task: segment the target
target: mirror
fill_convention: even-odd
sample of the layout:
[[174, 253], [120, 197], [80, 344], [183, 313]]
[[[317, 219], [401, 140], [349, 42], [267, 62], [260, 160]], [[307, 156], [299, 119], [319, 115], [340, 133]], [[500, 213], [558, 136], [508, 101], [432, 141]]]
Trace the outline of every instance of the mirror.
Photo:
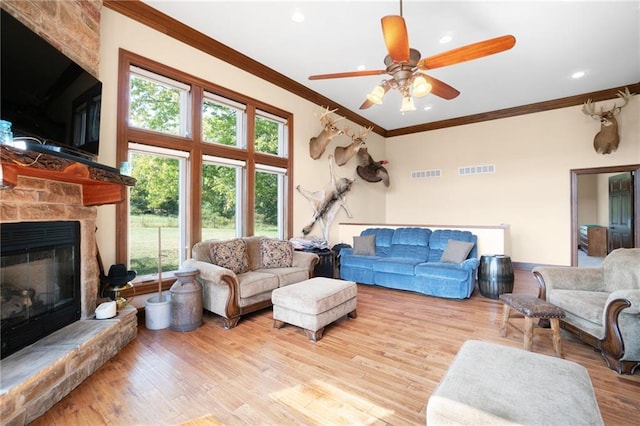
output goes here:
[[[630, 233], [629, 240], [624, 244], [633, 247], [640, 247], [640, 230], [638, 225], [640, 220], [640, 165], [635, 164], [626, 166], [617, 166], [571, 170], [571, 230], [572, 234], [571, 241], [571, 266], [594, 266], [591, 264], [578, 261], [581, 243], [580, 234], [581, 225], [597, 225], [609, 227], [608, 203], [605, 199], [606, 206], [599, 205], [597, 200], [602, 198], [602, 192], [608, 197], [608, 177], [625, 173], [629, 173], [631, 186], [629, 205], [630, 211]], [[609, 231], [596, 227], [588, 232], [596, 239], [601, 232], [607, 235], [605, 244], [607, 248], [620, 243], [619, 241], [608, 242]], [[588, 230], [583, 228], [583, 235]]]

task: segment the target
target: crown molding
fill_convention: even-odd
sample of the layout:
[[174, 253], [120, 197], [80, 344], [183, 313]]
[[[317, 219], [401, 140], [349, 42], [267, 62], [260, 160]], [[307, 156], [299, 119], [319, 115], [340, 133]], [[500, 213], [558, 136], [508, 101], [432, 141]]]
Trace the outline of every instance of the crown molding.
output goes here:
[[632, 93], [640, 93], [640, 82], [605, 90], [548, 101], [434, 122], [391, 130], [387, 130], [345, 107], [247, 56], [164, 14], [139, 0], [131, 1], [104, 0], [103, 5], [108, 8], [217, 58], [320, 106], [338, 110], [340, 115], [355, 123], [365, 127], [372, 127], [374, 132], [386, 138], [469, 124], [569, 107], [582, 104], [589, 98], [595, 101], [600, 101], [615, 98], [618, 90], [622, 90], [627, 86]]

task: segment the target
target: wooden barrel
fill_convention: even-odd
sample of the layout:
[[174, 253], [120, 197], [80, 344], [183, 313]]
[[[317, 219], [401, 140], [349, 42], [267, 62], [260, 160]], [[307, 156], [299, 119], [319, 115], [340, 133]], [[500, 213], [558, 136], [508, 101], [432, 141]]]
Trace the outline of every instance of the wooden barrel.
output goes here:
[[514, 282], [514, 273], [510, 257], [505, 255], [482, 255], [478, 271], [478, 284], [480, 292], [483, 296], [498, 300], [500, 294], [513, 292]]

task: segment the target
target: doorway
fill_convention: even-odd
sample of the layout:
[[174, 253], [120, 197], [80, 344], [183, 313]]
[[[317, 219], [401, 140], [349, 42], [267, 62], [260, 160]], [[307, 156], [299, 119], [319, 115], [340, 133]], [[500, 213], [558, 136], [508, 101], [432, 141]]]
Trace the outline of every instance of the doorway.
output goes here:
[[632, 239], [633, 247], [640, 247], [640, 164], [623, 166], [616, 166], [582, 169], [574, 169], [570, 171], [571, 175], [571, 266], [579, 266], [578, 258], [579, 252], [578, 248], [579, 244], [580, 215], [579, 188], [580, 177], [587, 175], [593, 176], [603, 174], [609, 175], [612, 174], [630, 172], [632, 184], [632, 213], [631, 217], [632, 223]]

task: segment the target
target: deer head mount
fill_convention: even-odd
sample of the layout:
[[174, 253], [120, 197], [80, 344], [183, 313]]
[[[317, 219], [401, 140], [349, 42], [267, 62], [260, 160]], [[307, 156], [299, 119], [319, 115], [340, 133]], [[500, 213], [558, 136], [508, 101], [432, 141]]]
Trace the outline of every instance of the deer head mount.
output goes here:
[[596, 152], [602, 154], [608, 154], [617, 150], [620, 140], [618, 132], [618, 125], [615, 117], [629, 101], [632, 95], [626, 87], [624, 92], [618, 91], [618, 97], [623, 100], [621, 105], [614, 104], [610, 109], [605, 110], [602, 106], [599, 113], [595, 111], [595, 106], [590, 98], [583, 105], [582, 112], [592, 118], [600, 121], [601, 125], [600, 131], [595, 136], [593, 145]]
[[344, 133], [344, 131], [336, 126], [336, 123], [340, 120], [344, 119], [344, 117], [338, 117], [333, 120], [331, 115], [336, 111], [336, 109], [330, 111], [328, 107], [321, 115], [319, 119], [323, 126], [322, 130], [317, 136], [310, 139], [309, 148], [311, 158], [315, 160], [321, 157], [333, 137]]
[[352, 139], [352, 143], [343, 147], [339, 146], [334, 149], [334, 155], [337, 166], [342, 166], [348, 162], [360, 149], [365, 143], [366, 138], [373, 128], [374, 127], [368, 127], [360, 130], [359, 134], [357, 136], [349, 131], [349, 127], [345, 127], [344, 133]]

